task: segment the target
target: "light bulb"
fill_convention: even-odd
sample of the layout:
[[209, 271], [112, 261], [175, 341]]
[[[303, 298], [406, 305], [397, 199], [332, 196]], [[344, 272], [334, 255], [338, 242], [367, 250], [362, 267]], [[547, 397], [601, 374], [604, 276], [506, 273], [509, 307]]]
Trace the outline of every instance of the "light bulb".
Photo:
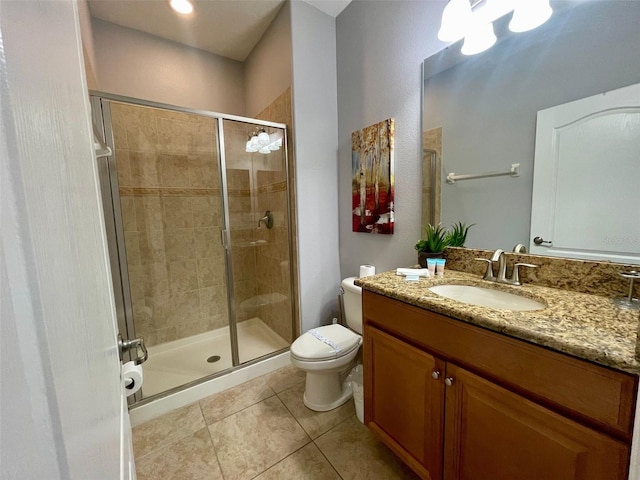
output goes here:
[[495, 44], [496, 40], [497, 40], [494, 32], [492, 23], [484, 23], [474, 26], [466, 37], [460, 53], [467, 55], [474, 55], [486, 50]]
[[246, 143], [246, 152], [252, 153], [258, 151], [257, 147], [256, 147], [252, 144], [251, 140], [248, 140]]
[[270, 152], [269, 148], [265, 146], [265, 147], [260, 148], [258, 151], [262, 154], [269, 154]]
[[438, 33], [438, 37], [441, 41], [450, 42], [456, 41], [465, 36], [471, 21], [472, 11], [469, 0], [450, 0], [443, 11], [441, 27]]
[[518, 0], [515, 7], [512, 18], [509, 24], [509, 29], [513, 32], [525, 32], [536, 28], [544, 23], [549, 19], [553, 12], [549, 4], [549, 0]]
[[194, 9], [193, 4], [188, 0], [170, 0], [169, 4], [172, 9], [178, 13], [186, 15], [192, 13]]
[[270, 142], [269, 135], [266, 131], [262, 130], [258, 135], [258, 142], [261, 146], [265, 146], [269, 144]]
[[274, 133], [270, 135], [270, 143], [268, 146], [271, 151], [275, 151], [280, 149], [281, 143], [281, 139], [279, 138], [277, 133]]

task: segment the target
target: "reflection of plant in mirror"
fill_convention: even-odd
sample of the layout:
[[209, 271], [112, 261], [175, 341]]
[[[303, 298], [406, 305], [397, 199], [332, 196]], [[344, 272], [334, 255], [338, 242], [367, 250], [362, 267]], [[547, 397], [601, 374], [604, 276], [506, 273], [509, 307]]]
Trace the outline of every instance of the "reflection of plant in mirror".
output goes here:
[[463, 247], [465, 242], [468, 231], [475, 223], [467, 226], [462, 222], [458, 222], [452, 226], [450, 231], [446, 234], [445, 239], [447, 246], [456, 247]]
[[419, 253], [440, 253], [448, 246], [462, 247], [464, 245], [468, 231], [474, 224], [466, 226], [463, 222], [458, 222], [449, 229], [443, 228], [440, 223], [436, 226], [428, 223], [425, 228], [425, 237], [416, 243], [415, 248]]

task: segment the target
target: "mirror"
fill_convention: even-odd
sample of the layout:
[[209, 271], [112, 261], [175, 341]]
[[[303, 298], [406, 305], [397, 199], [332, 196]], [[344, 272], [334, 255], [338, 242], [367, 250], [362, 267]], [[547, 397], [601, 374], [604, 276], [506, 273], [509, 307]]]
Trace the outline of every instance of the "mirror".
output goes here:
[[[511, 250], [518, 242], [528, 247], [535, 232], [530, 231], [537, 111], [640, 82], [640, 69], [635, 46], [640, 44], [640, 1], [596, 1], [588, 2], [552, 2], [554, 13], [547, 23], [533, 31], [517, 34], [508, 32], [509, 15], [495, 22], [498, 43], [483, 53], [470, 57], [461, 56], [459, 42], [425, 60], [423, 66], [424, 95], [422, 132], [424, 152], [423, 225], [428, 221], [449, 225], [459, 221], [476, 225], [469, 231], [466, 247]], [[510, 171], [512, 164], [519, 164], [519, 176], [501, 176], [448, 183], [444, 180], [449, 172], [459, 175]], [[607, 160], [602, 159], [601, 174], [607, 176]], [[627, 219], [637, 225], [640, 221], [640, 208], [636, 217]], [[435, 182], [431, 182], [431, 163], [435, 166]]]

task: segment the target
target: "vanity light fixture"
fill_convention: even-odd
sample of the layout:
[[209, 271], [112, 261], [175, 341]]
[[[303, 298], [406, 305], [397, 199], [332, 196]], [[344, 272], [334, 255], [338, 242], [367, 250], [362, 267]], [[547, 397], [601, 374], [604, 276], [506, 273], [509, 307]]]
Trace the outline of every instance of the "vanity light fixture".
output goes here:
[[519, 33], [534, 29], [546, 22], [551, 16], [553, 11], [549, 4], [549, 0], [516, 0], [516, 6], [514, 10], [512, 18], [509, 24], [509, 29], [513, 32]]
[[272, 151], [275, 151], [280, 149], [282, 145], [282, 139], [276, 133], [269, 135], [263, 127], [262, 129], [256, 130], [251, 134], [249, 136], [245, 150], [248, 153], [258, 152], [264, 154], [268, 154]]
[[465, 55], [474, 55], [488, 49], [495, 44], [497, 38], [494, 32], [493, 23], [483, 23], [472, 26], [473, 27], [467, 34], [460, 52]]
[[194, 9], [193, 4], [188, 0], [169, 0], [169, 4], [172, 9], [178, 13], [185, 15], [191, 14]]
[[464, 38], [465, 40], [461, 51], [465, 55], [473, 55], [481, 52], [491, 47], [497, 41], [493, 28], [493, 22], [499, 18], [512, 12], [512, 17], [509, 27], [512, 32], [522, 32], [533, 29], [541, 25], [550, 18], [552, 11], [548, 0], [450, 0], [443, 12], [441, 26], [437, 36], [441, 41], [454, 42]]
[[441, 27], [438, 33], [438, 38], [443, 41], [448, 42], [456, 41], [465, 36], [472, 18], [472, 7], [468, 0], [450, 0], [443, 11]]

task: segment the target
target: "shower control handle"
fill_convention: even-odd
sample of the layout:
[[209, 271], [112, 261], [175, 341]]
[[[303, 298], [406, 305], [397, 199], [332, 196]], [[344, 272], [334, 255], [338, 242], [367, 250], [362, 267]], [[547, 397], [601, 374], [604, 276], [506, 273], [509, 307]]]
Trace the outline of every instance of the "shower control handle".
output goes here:
[[267, 228], [268, 229], [272, 229], [274, 223], [273, 219], [273, 215], [271, 211], [267, 210], [262, 218], [259, 219], [258, 224], [258, 228], [262, 227], [261, 226], [261, 223], [264, 223]]
[[148, 358], [148, 353], [147, 349], [144, 344], [144, 340], [142, 337], [131, 340], [127, 340], [123, 339], [121, 334], [118, 334], [118, 342], [119, 356], [121, 361], [123, 360], [124, 354], [133, 349], [137, 354], [139, 348], [141, 352], [141, 355], [134, 358], [133, 360], [136, 365], [139, 365], [145, 362]]

